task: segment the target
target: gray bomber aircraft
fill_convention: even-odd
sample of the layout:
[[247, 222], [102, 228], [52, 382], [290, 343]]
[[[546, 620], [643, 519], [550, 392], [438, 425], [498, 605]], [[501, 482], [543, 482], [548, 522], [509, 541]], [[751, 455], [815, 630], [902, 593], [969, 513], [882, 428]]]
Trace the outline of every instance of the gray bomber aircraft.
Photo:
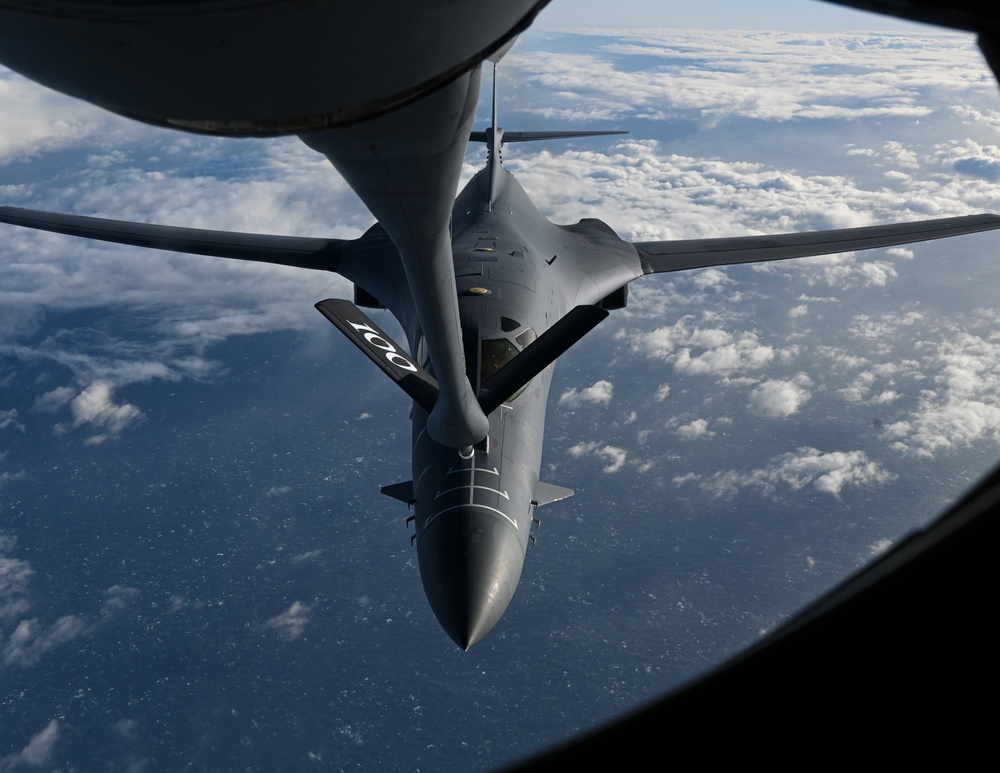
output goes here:
[[[539, 480], [545, 410], [554, 361], [615, 309], [625, 307], [629, 283], [648, 274], [808, 256], [903, 244], [1000, 228], [1000, 217], [990, 214], [831, 231], [685, 241], [627, 242], [600, 220], [588, 219], [570, 226], [550, 223], [499, 160], [504, 143], [607, 134], [615, 132], [505, 132], [497, 125], [495, 71], [492, 125], [484, 131], [471, 131], [479, 90], [479, 66], [425, 97], [372, 120], [300, 135], [310, 147], [325, 153], [379, 220], [361, 238], [348, 240], [246, 234], [124, 222], [0, 206], [0, 222], [131, 245], [338, 272], [355, 284], [354, 302], [327, 299], [316, 306], [412, 398], [412, 480], [384, 487], [383, 492], [412, 506], [420, 573], [428, 601], [445, 631], [465, 651], [486, 636], [506, 610], [519, 581], [537, 508], [571, 495], [571, 490]], [[469, 139], [487, 144], [488, 163], [454, 199], [460, 169]], [[387, 308], [401, 324], [408, 346], [400, 346], [357, 307]]]

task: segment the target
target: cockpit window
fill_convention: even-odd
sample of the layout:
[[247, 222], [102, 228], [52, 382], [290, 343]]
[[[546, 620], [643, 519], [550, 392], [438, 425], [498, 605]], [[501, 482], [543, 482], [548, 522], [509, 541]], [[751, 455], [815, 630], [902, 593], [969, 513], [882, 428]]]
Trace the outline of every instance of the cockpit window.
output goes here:
[[[527, 328], [514, 337], [514, 342], [506, 338], [490, 339], [483, 340], [481, 345], [480, 374], [480, 386], [485, 383], [537, 337], [531, 328]], [[523, 392], [527, 385], [527, 383], [508, 398], [507, 402], [513, 401]]]
[[[485, 339], [480, 342], [478, 348], [476, 339], [463, 336], [463, 343], [467, 375], [474, 390], [478, 390], [522, 350], [538, 338], [532, 328], [526, 328], [511, 339], [505, 338]], [[425, 343], [421, 339], [421, 347], [418, 347], [418, 357], [422, 354], [426, 360]], [[507, 400], [512, 401], [523, 392], [527, 385], [526, 384]]]
[[485, 383], [508, 362], [518, 354], [519, 350], [511, 341], [505, 338], [483, 340], [481, 350], [480, 383]]
[[518, 346], [522, 350], [532, 343], [537, 337], [533, 329], [529, 327], [517, 335], [516, 335], [514, 339]]

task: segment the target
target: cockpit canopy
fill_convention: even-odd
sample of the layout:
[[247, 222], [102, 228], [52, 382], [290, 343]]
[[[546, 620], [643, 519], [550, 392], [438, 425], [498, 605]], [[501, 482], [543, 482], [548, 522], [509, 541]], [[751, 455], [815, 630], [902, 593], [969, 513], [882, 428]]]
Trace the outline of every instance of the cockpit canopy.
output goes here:
[[[476, 376], [476, 349], [474, 341], [466, 339], [466, 360], [467, 372], [470, 382], [477, 391], [521, 351], [538, 337], [531, 327], [524, 327], [517, 334], [509, 337], [481, 339], [478, 349], [478, 380]], [[523, 392], [527, 385], [526, 384], [510, 397], [508, 402], [514, 400]], [[519, 324], [514, 329], [522, 328]]]
[[[505, 365], [525, 348], [536, 340], [537, 336], [534, 330], [507, 317], [501, 317], [501, 331], [512, 335], [495, 338], [481, 339], [465, 336], [463, 340], [467, 377], [476, 392]], [[421, 337], [417, 351], [417, 361], [433, 374], [433, 367], [429, 362], [425, 339]], [[527, 386], [527, 383], [509, 398], [508, 402], [517, 398]]]

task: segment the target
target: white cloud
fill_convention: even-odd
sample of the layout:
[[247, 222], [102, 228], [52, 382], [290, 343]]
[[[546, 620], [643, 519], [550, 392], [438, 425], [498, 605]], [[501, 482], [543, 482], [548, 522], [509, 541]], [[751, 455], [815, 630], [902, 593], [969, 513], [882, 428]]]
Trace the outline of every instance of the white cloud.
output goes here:
[[983, 145], [971, 139], [959, 140], [938, 146], [937, 153], [938, 160], [944, 165], [963, 175], [984, 180], [993, 183], [1000, 182], [1000, 147], [993, 145]]
[[897, 335], [899, 328], [912, 326], [925, 319], [924, 314], [915, 310], [902, 313], [888, 313], [875, 317], [866, 314], [862, 314], [854, 316], [848, 329], [848, 335], [855, 339], [866, 343], [871, 351], [877, 354], [888, 354]]
[[[869, 254], [861, 258], [851, 252], [802, 258], [784, 263], [767, 263], [754, 266], [754, 270], [761, 273], [794, 272], [804, 274], [810, 287], [821, 283], [839, 289], [849, 289], [857, 287], [882, 287], [899, 277], [894, 265], [888, 261], [875, 259]], [[871, 223], [858, 221], [827, 225], [823, 227], [836, 228], [860, 227]]]
[[112, 723], [112, 730], [121, 738], [127, 740], [134, 740], [137, 736], [140, 728], [140, 724], [137, 720], [126, 718]]
[[51, 650], [82, 635], [88, 626], [80, 615], [64, 615], [48, 626], [41, 625], [37, 619], [23, 619], [10, 635], [2, 651], [4, 664], [25, 667], [33, 665]]
[[309, 613], [311, 608], [299, 601], [295, 601], [287, 610], [278, 615], [267, 620], [264, 626], [276, 630], [284, 638], [291, 640], [298, 639], [303, 633], [305, 628], [309, 621]]
[[758, 489], [766, 495], [775, 496], [783, 489], [798, 491], [808, 486], [820, 492], [838, 496], [846, 486], [856, 487], [882, 485], [894, 479], [894, 475], [860, 451], [825, 453], [810, 447], [803, 447], [792, 453], [787, 453], [773, 459], [769, 465], [748, 471], [732, 470], [705, 476], [698, 474], [680, 475], [673, 480], [677, 485], [694, 482], [706, 493], [715, 497], [732, 497], [744, 489]]
[[[88, 623], [82, 615], [63, 615], [48, 625], [35, 618], [22, 618], [32, 607], [29, 597], [29, 583], [36, 572], [27, 561], [11, 556], [18, 542], [15, 538], [0, 532], [0, 623], [21, 619], [7, 637], [7, 641], [0, 648], [0, 658], [5, 666], [25, 668], [32, 666], [54, 649], [93, 630], [93, 625]], [[122, 586], [114, 586], [108, 589], [108, 599], [105, 603], [104, 613], [111, 611], [118, 599], [124, 599], [139, 591]]]
[[757, 334], [751, 331], [732, 332], [719, 328], [689, 327], [690, 318], [682, 318], [669, 327], [664, 326], [647, 333], [638, 333], [632, 336], [632, 349], [654, 359], [661, 359], [671, 363], [678, 372], [687, 375], [703, 375], [720, 378], [727, 378], [762, 369], [774, 360], [779, 351], [773, 347], [762, 343]]
[[837, 369], [857, 370], [849, 384], [835, 391], [844, 401], [879, 407], [883, 438], [897, 451], [927, 458], [982, 442], [1000, 443], [1000, 343], [995, 336], [998, 312], [988, 309], [946, 319], [927, 311], [904, 311], [877, 315], [854, 315], [847, 332], [857, 344], [855, 351], [868, 356], [848, 355], [839, 348], [823, 351]]
[[600, 458], [609, 463], [603, 469], [604, 473], [613, 474], [619, 472], [626, 463], [628, 455], [625, 449], [610, 445], [603, 445], [595, 442], [577, 443], [567, 450], [573, 458], [579, 458], [590, 455]]
[[132, 607], [141, 597], [141, 591], [136, 588], [117, 584], [108, 588], [105, 592], [105, 600], [102, 606], [102, 614], [106, 617], [113, 617], [118, 615]]
[[767, 418], [785, 418], [796, 413], [799, 409], [810, 397], [810, 391], [804, 387], [810, 385], [810, 379], [800, 372], [793, 380], [781, 380], [773, 379], [764, 382], [751, 391], [747, 407], [754, 414]]
[[[11, 473], [6, 471], [0, 473], [0, 489], [12, 481], [24, 480], [27, 476], [25, 470]], [[6, 453], [0, 453], [0, 460], [2, 460]]]
[[[975, 165], [974, 174], [989, 176], [1000, 164], [995, 149], [975, 144], [944, 154], [924, 146], [914, 148], [895, 139], [879, 142], [877, 147], [841, 149], [847, 165], [850, 170], [872, 170], [870, 177], [846, 173], [810, 175], [782, 168], [778, 156], [773, 164], [669, 154], [652, 141], [629, 138], [606, 150], [556, 152], [547, 150], [533, 156], [519, 154], [512, 162], [529, 192], [562, 222], [579, 216], [582, 196], [586, 215], [600, 215], [626, 236], [637, 240], [705, 237], [868, 225], [872, 223], [971, 213], [969, 193], [939, 171], [954, 171], [956, 164]], [[954, 38], [939, 50], [940, 41], [897, 41], [892, 54], [905, 50], [919, 58], [948, 49], [949, 55], [934, 60], [932, 75], [923, 64], [920, 71], [955, 88], [948, 101], [936, 100], [921, 82], [885, 68], [885, 50], [857, 46], [846, 37], [822, 41], [824, 58], [836, 50], [850, 69], [865, 60], [865, 88], [857, 90], [856, 78], [839, 74], [818, 76], [811, 60], [793, 46], [784, 51], [780, 37], [767, 38], [771, 49], [765, 61], [746, 52], [763, 41], [721, 40], [710, 34], [671, 33], [657, 42], [652, 32], [641, 42], [626, 43], [621, 51], [665, 58], [658, 71], [646, 65], [629, 72], [615, 72], [613, 63], [590, 56], [573, 59], [574, 72], [539, 73], [535, 66], [569, 68], [569, 61], [553, 54], [529, 54], [517, 64], [540, 82], [567, 78], [580, 87], [566, 90], [566, 99], [578, 104], [582, 94], [606, 104], [605, 114], [619, 110], [631, 120], [653, 107], [676, 118], [679, 110], [691, 110], [691, 120], [703, 121], [717, 109], [721, 121], [744, 115], [759, 120], [817, 117], [862, 118], [882, 114], [911, 115], [950, 114], [955, 104], [975, 100], [984, 103], [986, 76], [975, 48], [968, 39]], [[766, 267], [767, 272], [801, 272], [833, 287], [884, 286], [897, 276], [890, 261], [844, 255]], [[674, 64], [680, 38], [704, 62], [726, 60], [718, 70]], [[751, 102], [731, 98], [715, 103], [740, 80], [733, 72], [754, 71]], [[788, 68], [778, 84], [762, 73], [773, 68], [775, 54]], [[837, 104], [809, 105], [819, 92], [828, 100], [833, 86]], [[969, 63], [967, 76], [958, 76], [952, 56]], [[693, 77], [699, 84], [696, 97], [681, 94]], [[796, 92], [795, 82], [810, 99], [801, 102], [787, 97]], [[721, 288], [703, 277], [698, 280], [716, 292]], [[886, 171], [896, 178], [891, 187], [884, 184]], [[589, 71], [589, 87], [578, 81]], [[719, 279], [728, 273], [711, 269]]]
[[98, 381], [91, 384], [71, 401], [70, 406], [74, 419], [74, 428], [89, 424], [96, 428], [105, 430], [105, 433], [92, 437], [90, 442], [99, 442], [104, 439], [117, 436], [127, 427], [143, 418], [142, 412], [135, 406], [127, 403], [115, 404], [113, 400], [113, 389], [110, 383]]
[[877, 556], [882, 554], [889, 550], [893, 544], [893, 540], [886, 538], [882, 538], [873, 543], [870, 547], [870, 556]]
[[559, 404], [571, 407], [578, 407], [585, 404], [600, 404], [605, 405], [611, 402], [614, 388], [611, 382], [604, 380], [599, 380], [589, 387], [579, 390], [572, 388], [565, 391], [559, 398]]
[[733, 335], [721, 329], [706, 329], [696, 328], [687, 336], [686, 343], [698, 347], [706, 349], [712, 349], [727, 346], [733, 342]]
[[885, 433], [897, 450], [925, 457], [971, 444], [984, 438], [1000, 443], [1000, 343], [990, 334], [984, 337], [962, 330], [953, 330], [950, 339], [928, 344], [924, 369], [933, 369], [935, 388], [921, 390], [916, 408], [906, 418], [886, 426]]
[[675, 434], [686, 440], [691, 440], [703, 438], [708, 438], [714, 436], [715, 432], [709, 430], [707, 420], [703, 419], [696, 419], [686, 424], [680, 425], [674, 429]]
[[[641, 352], [652, 358], [657, 358], [667, 360], [672, 356], [678, 343], [686, 340], [687, 334], [683, 320], [680, 320], [670, 327], [659, 327], [652, 331], [633, 338], [632, 345], [633, 349]], [[670, 386], [665, 384], [659, 390], [667, 389], [664, 395], [669, 394]]]
[[14, 771], [25, 767], [36, 768], [42, 768], [50, 765], [56, 745], [60, 736], [60, 724], [57, 719], [53, 719], [40, 731], [34, 735], [26, 746], [17, 753], [0, 758], [0, 771]]
[[0, 410], [0, 430], [11, 428], [15, 429], [23, 433], [25, 429], [24, 425], [18, 420], [18, 411], [15, 409], [9, 409], [7, 410]]
[[857, 266], [857, 270], [863, 278], [863, 284], [867, 286], [883, 287], [890, 281], [895, 279], [899, 276], [894, 266], [886, 261], [867, 261]]
[[[740, 117], [776, 122], [794, 119], [921, 117], [931, 112], [921, 87], [932, 80], [959, 93], [977, 85], [965, 72], [981, 72], [984, 67], [969, 36], [883, 36], [861, 39], [848, 33], [755, 32], [751, 34], [710, 31], [647, 30], [622, 36], [617, 42], [605, 44], [604, 50], [627, 64], [617, 71], [612, 59], [591, 54], [568, 55], [545, 52], [522, 53], [514, 62], [521, 78], [543, 85], [551, 98], [536, 112], [557, 119], [619, 119], [631, 116], [660, 120], [679, 114], [702, 118], [708, 124]], [[660, 58], [659, 70], [669, 73], [670, 78], [650, 78], [648, 69], [631, 67], [631, 57]], [[803, 56], [804, 47], [820, 51], [826, 68], [816, 68], [814, 56]], [[897, 68], [886, 72], [887, 47]]]
[[137, 588], [116, 583], [107, 588], [96, 614], [63, 614], [50, 623], [37, 617], [25, 617], [33, 608], [30, 584], [36, 573], [28, 561], [13, 556], [18, 540], [0, 531], [0, 625], [15, 627], [6, 631], [6, 642], [0, 634], [0, 659], [4, 666], [25, 668], [33, 666], [49, 653], [82, 636], [92, 636], [106, 624], [134, 608], [141, 600], [141, 591]]
[[53, 413], [59, 410], [69, 403], [77, 394], [76, 390], [71, 387], [58, 387], [35, 398], [33, 409], [40, 412]]
[[774, 359], [775, 351], [773, 347], [761, 344], [757, 335], [751, 332], [743, 332], [736, 341], [698, 353], [686, 348], [679, 352], [674, 361], [674, 366], [678, 371], [691, 375], [727, 376], [737, 373], [763, 368]]
[[733, 282], [724, 271], [716, 268], [711, 268], [693, 272], [690, 279], [699, 290], [711, 290], [716, 292], [720, 292]]
[[13, 548], [15, 541], [0, 533], [0, 621], [7, 619], [15, 619], [26, 613], [30, 608], [27, 592], [30, 579], [35, 572], [27, 561], [5, 555]]
[[[51, 90], [42, 88], [0, 67], [0, 101], [4, 105], [3, 130], [0, 134], [0, 165], [14, 160], [28, 158], [42, 152], [54, 151], [93, 138], [97, 132], [108, 129], [111, 125], [125, 123], [86, 103], [63, 96]], [[59, 120], [53, 120], [53, 116], [59, 116]]]
[[839, 389], [838, 393], [841, 398], [848, 402], [860, 402], [864, 400], [869, 392], [876, 378], [875, 374], [870, 371], [864, 371], [857, 374], [850, 385]]
[[[0, 98], [6, 108], [0, 116], [0, 166], [31, 153], [39, 159], [38, 174], [27, 184], [3, 187], [4, 203], [131, 220], [239, 231], [346, 237], [359, 236], [373, 219], [328, 162], [293, 137], [251, 144], [165, 132], [103, 112], [80, 101], [61, 97], [0, 68]], [[0, 335], [29, 331], [41, 322], [39, 308], [64, 310], [110, 306], [139, 309], [144, 317], [156, 308], [162, 335], [212, 344], [227, 336], [278, 329], [299, 329], [314, 321], [308, 300], [316, 290], [318, 278], [325, 290], [349, 292], [349, 284], [341, 278], [296, 269], [108, 245], [1, 225], [5, 253], [0, 272]], [[191, 169], [210, 170], [212, 158], [238, 158], [239, 172], [191, 174]], [[78, 163], [52, 162], [52, 152], [73, 153]], [[173, 362], [183, 376], [199, 377]]]

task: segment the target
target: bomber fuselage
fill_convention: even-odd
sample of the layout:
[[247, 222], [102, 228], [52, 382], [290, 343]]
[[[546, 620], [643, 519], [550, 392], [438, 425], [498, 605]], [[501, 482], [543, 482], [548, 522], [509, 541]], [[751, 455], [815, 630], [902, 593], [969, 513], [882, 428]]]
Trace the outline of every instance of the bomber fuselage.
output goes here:
[[[536, 507], [561, 496], [551, 496], [552, 487], [539, 482], [546, 404], [552, 377], [551, 365], [489, 415], [489, 435], [468, 453], [433, 442], [426, 430], [427, 412], [414, 405], [412, 477], [417, 546], [422, 583], [439, 622], [460, 647], [467, 650], [493, 628], [508, 605], [519, 582]], [[467, 373], [475, 393], [498, 370], [578, 304], [596, 304], [642, 272], [635, 251], [602, 223], [591, 220], [569, 228], [551, 224], [536, 209], [515, 179], [504, 170], [499, 194], [492, 203], [486, 195], [488, 181], [485, 171], [476, 175], [456, 201], [453, 220], [453, 250]], [[425, 348], [416, 321], [403, 319], [416, 360], [433, 372], [433, 363], [423, 362]]]

